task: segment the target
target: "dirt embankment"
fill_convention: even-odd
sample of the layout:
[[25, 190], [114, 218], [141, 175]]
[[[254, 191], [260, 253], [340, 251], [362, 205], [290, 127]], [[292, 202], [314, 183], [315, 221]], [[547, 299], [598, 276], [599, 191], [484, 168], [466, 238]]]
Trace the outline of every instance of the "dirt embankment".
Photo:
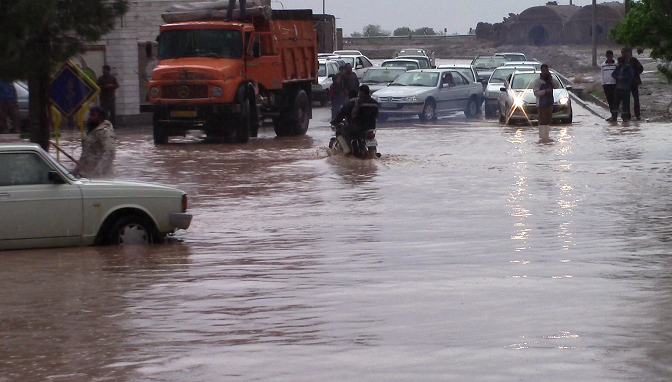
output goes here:
[[[568, 77], [578, 86], [582, 87], [590, 94], [606, 102], [602, 88], [601, 74], [600, 69], [592, 66], [592, 48], [588, 46], [570, 46], [566, 45], [554, 46], [525, 46], [497, 45], [482, 39], [471, 38], [467, 39], [448, 40], [436, 45], [430, 45], [417, 40], [393, 41], [358, 46], [354, 45], [348, 45], [348, 49], [360, 49], [365, 55], [376, 59], [391, 58], [395, 52], [403, 48], [418, 46], [435, 52], [437, 58], [465, 59], [497, 52], [524, 52], [528, 58], [547, 63], [554, 69]], [[644, 66], [643, 83], [640, 89], [640, 100], [642, 111], [642, 117], [654, 121], [672, 121], [672, 117], [670, 105], [672, 101], [672, 86], [657, 71], [657, 62], [649, 57], [649, 50], [636, 56]], [[620, 55], [620, 46], [598, 46], [598, 65], [605, 61], [604, 52], [609, 49]]]

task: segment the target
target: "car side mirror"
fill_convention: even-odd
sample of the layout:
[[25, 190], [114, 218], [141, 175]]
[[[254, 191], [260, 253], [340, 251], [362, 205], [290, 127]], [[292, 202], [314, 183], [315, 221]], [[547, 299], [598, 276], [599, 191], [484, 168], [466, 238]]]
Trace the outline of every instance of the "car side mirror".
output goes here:
[[572, 91], [573, 89], [573, 87], [571, 86], [567, 86], [564, 88], [568, 91]]
[[506, 92], [507, 91], [506, 87], [500, 87], [500, 91], [502, 92]]
[[51, 183], [56, 184], [64, 184], [65, 182], [58, 172], [53, 170], [48, 172], [48, 179]]

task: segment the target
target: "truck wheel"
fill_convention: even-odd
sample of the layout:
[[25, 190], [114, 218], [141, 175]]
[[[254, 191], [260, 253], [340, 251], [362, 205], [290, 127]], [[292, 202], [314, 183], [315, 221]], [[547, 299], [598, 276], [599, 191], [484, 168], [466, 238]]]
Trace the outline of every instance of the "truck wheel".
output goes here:
[[239, 125], [236, 131], [236, 143], [248, 143], [251, 133], [251, 112], [250, 103], [249, 99], [244, 99], [241, 104], [241, 111]]
[[155, 145], [164, 144], [168, 143], [168, 136], [166, 133], [165, 128], [159, 120], [159, 116], [154, 112], [153, 123], [153, 138]]
[[311, 106], [309, 98], [305, 91], [300, 90], [295, 97], [291, 112], [292, 128], [291, 135], [299, 136], [300, 135], [305, 135], [309, 127], [310, 115], [310, 110]]

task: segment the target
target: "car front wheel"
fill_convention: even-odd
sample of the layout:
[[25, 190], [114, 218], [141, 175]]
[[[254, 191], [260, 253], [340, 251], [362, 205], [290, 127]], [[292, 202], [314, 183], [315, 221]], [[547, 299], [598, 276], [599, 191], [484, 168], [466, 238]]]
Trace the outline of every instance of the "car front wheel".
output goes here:
[[150, 244], [154, 241], [153, 225], [140, 216], [134, 215], [127, 215], [120, 218], [113, 224], [111, 229], [108, 234], [108, 242], [113, 245], [145, 245]]
[[436, 119], [436, 107], [435, 103], [431, 100], [427, 100], [424, 105], [423, 111], [419, 116], [420, 120], [424, 122]]

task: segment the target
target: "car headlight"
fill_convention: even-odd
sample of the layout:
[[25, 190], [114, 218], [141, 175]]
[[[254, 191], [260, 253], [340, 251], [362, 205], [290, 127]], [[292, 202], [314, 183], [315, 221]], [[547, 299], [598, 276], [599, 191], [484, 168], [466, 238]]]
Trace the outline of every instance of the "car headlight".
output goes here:
[[524, 102], [522, 98], [515, 98], [513, 104], [518, 107], [522, 107], [524, 104]]
[[152, 98], [156, 98], [159, 97], [160, 93], [160, 91], [158, 87], [152, 87], [150, 90], [150, 95]]
[[212, 95], [214, 98], [218, 98], [222, 96], [223, 95], [223, 91], [221, 87], [216, 86], [212, 88]]
[[401, 100], [405, 101], [417, 101], [418, 99], [418, 97], [416, 96], [409, 96], [411, 97], [406, 97]]
[[569, 101], [569, 97], [565, 96], [564, 96], [559, 99], [559, 103], [562, 105], [566, 105]]

